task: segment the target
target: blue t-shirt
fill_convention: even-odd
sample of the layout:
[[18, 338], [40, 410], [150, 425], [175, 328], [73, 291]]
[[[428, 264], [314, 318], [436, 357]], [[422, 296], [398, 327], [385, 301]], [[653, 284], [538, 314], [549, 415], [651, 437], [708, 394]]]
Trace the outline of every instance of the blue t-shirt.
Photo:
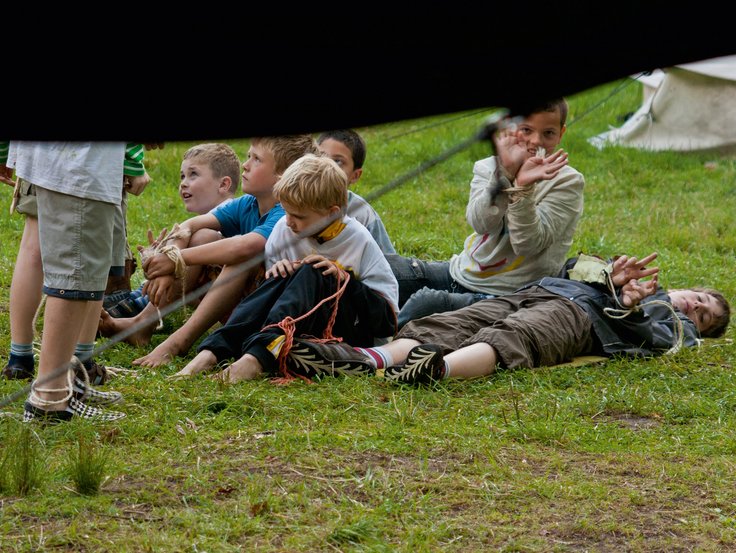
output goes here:
[[284, 214], [284, 210], [278, 203], [262, 217], [260, 216], [258, 203], [256, 198], [250, 194], [246, 194], [225, 205], [216, 208], [212, 213], [218, 220], [221, 226], [221, 232], [224, 237], [230, 237], [255, 232], [260, 234], [267, 240], [276, 223]]

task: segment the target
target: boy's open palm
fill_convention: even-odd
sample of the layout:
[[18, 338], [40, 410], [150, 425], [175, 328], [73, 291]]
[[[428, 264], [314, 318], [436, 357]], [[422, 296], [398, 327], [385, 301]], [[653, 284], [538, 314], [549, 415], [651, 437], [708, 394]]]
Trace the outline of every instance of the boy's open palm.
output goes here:
[[548, 180], [556, 177], [560, 170], [568, 164], [568, 154], [561, 149], [546, 157], [534, 156], [526, 160], [518, 171], [516, 178], [516, 186], [527, 186], [541, 180]]
[[644, 258], [640, 259], [623, 255], [619, 257], [613, 262], [611, 274], [611, 279], [615, 287], [619, 287], [624, 285], [633, 279], [640, 279], [655, 275], [659, 272], [658, 267], [646, 268], [646, 265], [653, 261], [657, 257], [658, 253], [654, 252]]
[[511, 128], [500, 130], [494, 137], [494, 144], [501, 164], [506, 171], [512, 176], [516, 175], [526, 160], [530, 157], [526, 141], [522, 140], [517, 132]]

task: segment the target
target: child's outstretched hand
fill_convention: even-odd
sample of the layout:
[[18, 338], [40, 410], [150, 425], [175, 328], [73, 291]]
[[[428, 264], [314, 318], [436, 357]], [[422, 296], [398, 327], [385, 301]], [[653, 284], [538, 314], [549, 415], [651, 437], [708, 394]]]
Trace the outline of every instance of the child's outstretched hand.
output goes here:
[[658, 267], [654, 267], [647, 269], [646, 266], [657, 257], [658, 253], [654, 252], [640, 260], [635, 257], [631, 257], [624, 255], [619, 257], [613, 262], [611, 274], [611, 279], [615, 287], [619, 287], [624, 285], [633, 279], [641, 279], [650, 276], [657, 275], [659, 271]]
[[528, 151], [528, 143], [522, 139], [515, 126], [512, 125], [501, 129], [494, 136], [494, 145], [501, 165], [510, 176], [515, 177], [524, 163], [531, 155]]
[[522, 187], [527, 186], [540, 180], [548, 180], [555, 177], [563, 167], [568, 164], [568, 154], [561, 149], [546, 157], [536, 155], [526, 160], [516, 174], [516, 185]]
[[167, 234], [167, 229], [163, 228], [158, 237], [154, 238], [152, 230], [148, 228], [147, 235], [149, 244], [146, 248], [138, 244], [137, 249], [140, 255], [142, 263], [142, 268], [145, 274], [148, 269], [150, 261], [157, 253], [157, 249]]

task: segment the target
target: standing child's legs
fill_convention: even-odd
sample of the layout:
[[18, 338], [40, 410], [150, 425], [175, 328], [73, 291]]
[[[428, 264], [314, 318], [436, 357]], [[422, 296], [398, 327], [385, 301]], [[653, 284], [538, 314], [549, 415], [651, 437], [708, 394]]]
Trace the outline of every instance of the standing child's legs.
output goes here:
[[38, 235], [38, 220], [34, 217], [26, 216], [24, 228], [11, 283], [10, 298], [11, 356], [2, 374], [7, 378], [16, 379], [31, 379], [34, 375], [33, 343], [35, 332], [33, 323], [42, 298], [43, 270]]
[[88, 374], [91, 383], [98, 385], [104, 384], [107, 379], [107, 370], [105, 366], [98, 363], [94, 360], [92, 356], [94, 349], [99, 320], [99, 315], [102, 309], [102, 301], [90, 301], [86, 312], [84, 316], [83, 325], [77, 340], [77, 344], [75, 349], [74, 354], [82, 363]]
[[89, 321], [92, 313], [98, 316], [112, 258], [112, 218], [113, 204], [89, 200], [38, 188], [39, 226], [39, 239], [44, 271], [44, 291], [47, 295], [38, 377], [31, 387], [31, 392], [25, 406], [24, 421], [57, 413], [58, 418], [68, 419], [72, 416], [110, 420], [121, 418], [124, 414], [112, 412], [107, 413], [83, 403], [85, 390], [75, 390], [73, 385], [74, 375], [70, 362], [78, 340], [85, 333], [85, 322]]

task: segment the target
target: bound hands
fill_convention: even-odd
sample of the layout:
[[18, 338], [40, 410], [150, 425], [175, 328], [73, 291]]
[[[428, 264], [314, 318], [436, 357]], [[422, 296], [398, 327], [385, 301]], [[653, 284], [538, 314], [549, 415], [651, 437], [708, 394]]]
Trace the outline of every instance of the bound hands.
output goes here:
[[[611, 278], [614, 286], [621, 287], [621, 302], [626, 307], [633, 307], [645, 298], [655, 294], [658, 285], [657, 278], [659, 267], [646, 268], [647, 264], [656, 259], [658, 253], [654, 252], [640, 260], [635, 257], [621, 256], [614, 261], [611, 273]], [[652, 276], [650, 280], [642, 281], [638, 280]]]
[[156, 306], [165, 305], [169, 303], [172, 298], [170, 297], [175, 280], [175, 276], [168, 274], [170, 275], [161, 276], [148, 280], [143, 284], [142, 293], [148, 296], [151, 303]]
[[501, 166], [515, 182], [515, 186], [524, 187], [541, 180], [547, 180], [555, 177], [564, 166], [568, 164], [568, 155], [562, 148], [546, 157], [543, 152], [540, 156], [538, 150], [525, 139], [515, 126], [510, 126], [499, 131], [494, 137], [494, 143]]
[[149, 228], [147, 235], [149, 244], [146, 248], [138, 244], [137, 248], [141, 258], [143, 271], [146, 278], [150, 279], [174, 273], [175, 269], [175, 263], [165, 255], [161, 254], [156, 251], [167, 234], [167, 229], [163, 228], [158, 237], [154, 238], [153, 233]]
[[170, 301], [169, 296], [175, 280], [174, 274], [175, 270], [175, 263], [167, 256], [156, 252], [156, 248], [160, 245], [162, 241], [167, 234], [167, 230], [165, 227], [160, 233], [158, 237], [154, 238], [153, 233], [149, 228], [147, 235], [149, 246], [144, 248], [141, 244], [137, 248], [140, 254], [142, 262], [142, 267], [144, 274], [148, 280], [145, 282], [142, 290], [143, 294], [148, 294], [150, 302], [157, 306]]

